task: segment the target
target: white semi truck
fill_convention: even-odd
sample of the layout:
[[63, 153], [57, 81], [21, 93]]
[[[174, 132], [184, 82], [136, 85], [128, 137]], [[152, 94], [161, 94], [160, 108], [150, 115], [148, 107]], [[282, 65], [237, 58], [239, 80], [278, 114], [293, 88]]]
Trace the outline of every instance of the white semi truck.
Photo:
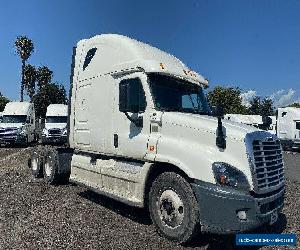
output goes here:
[[47, 108], [46, 115], [45, 126], [42, 132], [42, 140], [43, 144], [62, 144], [66, 142], [67, 140], [67, 130], [68, 110], [68, 106], [63, 104], [50, 104]]
[[290, 149], [295, 148], [299, 149], [300, 147], [300, 108], [288, 107], [286, 108], [278, 108], [277, 121], [277, 135], [281, 142], [284, 148]]
[[152, 220], [159, 233], [170, 240], [180, 243], [190, 240], [198, 230], [220, 233], [240, 232], [254, 229], [266, 224], [273, 224], [282, 210], [285, 190], [284, 167], [280, 144], [276, 136], [249, 126], [212, 117], [203, 89], [208, 86], [208, 82], [200, 75], [186, 67], [180, 60], [154, 47], [120, 35], [107, 34], [80, 41], [74, 49], [71, 79], [71, 95], [69, 107], [68, 147], [52, 148], [39, 146], [33, 151], [29, 164], [35, 177], [43, 176], [46, 182], [53, 184], [68, 180], [128, 204], [149, 209]]
[[27, 145], [32, 142], [36, 140], [35, 114], [34, 105], [28, 102], [11, 102], [7, 103], [3, 112], [3, 119], [0, 125], [0, 144], [20, 144]]

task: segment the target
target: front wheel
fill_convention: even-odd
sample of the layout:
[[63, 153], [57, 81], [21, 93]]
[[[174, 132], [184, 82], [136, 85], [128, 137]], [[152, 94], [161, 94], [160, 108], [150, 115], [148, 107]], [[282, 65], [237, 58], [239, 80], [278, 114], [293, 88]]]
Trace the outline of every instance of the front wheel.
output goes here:
[[189, 183], [184, 178], [178, 174], [173, 172], [165, 172], [158, 176], [152, 185], [149, 195], [149, 209], [151, 218], [159, 233], [161, 235], [172, 241], [179, 243], [189, 242], [196, 233], [199, 226], [199, 210], [197, 202], [191, 187]]

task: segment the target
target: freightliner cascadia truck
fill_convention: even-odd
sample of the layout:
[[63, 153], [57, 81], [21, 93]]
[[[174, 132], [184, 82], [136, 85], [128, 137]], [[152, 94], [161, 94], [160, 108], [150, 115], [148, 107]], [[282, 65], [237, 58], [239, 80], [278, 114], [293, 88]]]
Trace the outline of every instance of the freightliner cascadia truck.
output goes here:
[[50, 104], [47, 108], [46, 115], [45, 126], [42, 132], [42, 143], [45, 144], [62, 144], [66, 142], [67, 140], [67, 128], [68, 106], [63, 104]]
[[36, 141], [37, 136], [36, 132], [35, 113], [34, 104], [27, 102], [10, 102], [7, 103], [3, 112], [2, 122], [0, 124], [0, 145], [6, 145], [17, 144], [26, 146], [32, 142]]
[[73, 52], [69, 109], [68, 138], [68, 147], [52, 148], [40, 146], [33, 151], [29, 163], [35, 177], [43, 177], [50, 185], [68, 181], [82, 185], [94, 191], [130, 205], [148, 209], [152, 220], [159, 233], [172, 241], [182, 243], [191, 239], [197, 232], [232, 233], [252, 230], [266, 224], [275, 223], [282, 209], [285, 189], [284, 168], [280, 143], [275, 135], [249, 126], [213, 117], [203, 90], [208, 87], [208, 81], [202, 76], [186, 67], [179, 59], [156, 48], [121, 35], [106, 34], [79, 41]]

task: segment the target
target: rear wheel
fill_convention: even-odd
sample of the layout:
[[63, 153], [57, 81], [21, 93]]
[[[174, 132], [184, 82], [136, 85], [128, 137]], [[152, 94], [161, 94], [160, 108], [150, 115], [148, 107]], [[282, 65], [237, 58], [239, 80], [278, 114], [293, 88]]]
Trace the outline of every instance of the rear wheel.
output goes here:
[[59, 173], [59, 161], [58, 154], [57, 150], [53, 149], [48, 149], [45, 154], [44, 161], [44, 178], [46, 182], [52, 185], [55, 184], [62, 184], [67, 182], [69, 178], [69, 174], [63, 173]]
[[178, 174], [173, 172], [165, 172], [158, 176], [152, 185], [149, 195], [149, 209], [151, 218], [159, 233], [161, 235], [172, 241], [179, 243], [183, 243], [189, 241], [196, 234], [199, 227], [199, 210], [197, 202], [191, 187], [189, 183], [184, 178]]
[[39, 178], [43, 177], [43, 157], [41, 153], [36, 149], [35, 148], [32, 152], [31, 157], [29, 161], [30, 166], [31, 170], [32, 173], [35, 178]]

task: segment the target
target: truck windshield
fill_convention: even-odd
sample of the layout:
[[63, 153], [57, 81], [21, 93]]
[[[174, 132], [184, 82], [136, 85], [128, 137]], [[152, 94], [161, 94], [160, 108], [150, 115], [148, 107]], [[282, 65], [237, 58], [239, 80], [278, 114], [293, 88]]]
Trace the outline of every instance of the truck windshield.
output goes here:
[[173, 111], [189, 113], [193, 113], [205, 115], [210, 115], [211, 113], [208, 103], [201, 87], [195, 84], [176, 78], [164, 75], [152, 73], [147, 76], [148, 77], [156, 108], [163, 111]]
[[25, 115], [4, 115], [3, 118], [2, 123], [25, 123], [26, 121], [27, 116]]
[[65, 116], [47, 116], [46, 119], [46, 123], [67, 123], [67, 117]]

